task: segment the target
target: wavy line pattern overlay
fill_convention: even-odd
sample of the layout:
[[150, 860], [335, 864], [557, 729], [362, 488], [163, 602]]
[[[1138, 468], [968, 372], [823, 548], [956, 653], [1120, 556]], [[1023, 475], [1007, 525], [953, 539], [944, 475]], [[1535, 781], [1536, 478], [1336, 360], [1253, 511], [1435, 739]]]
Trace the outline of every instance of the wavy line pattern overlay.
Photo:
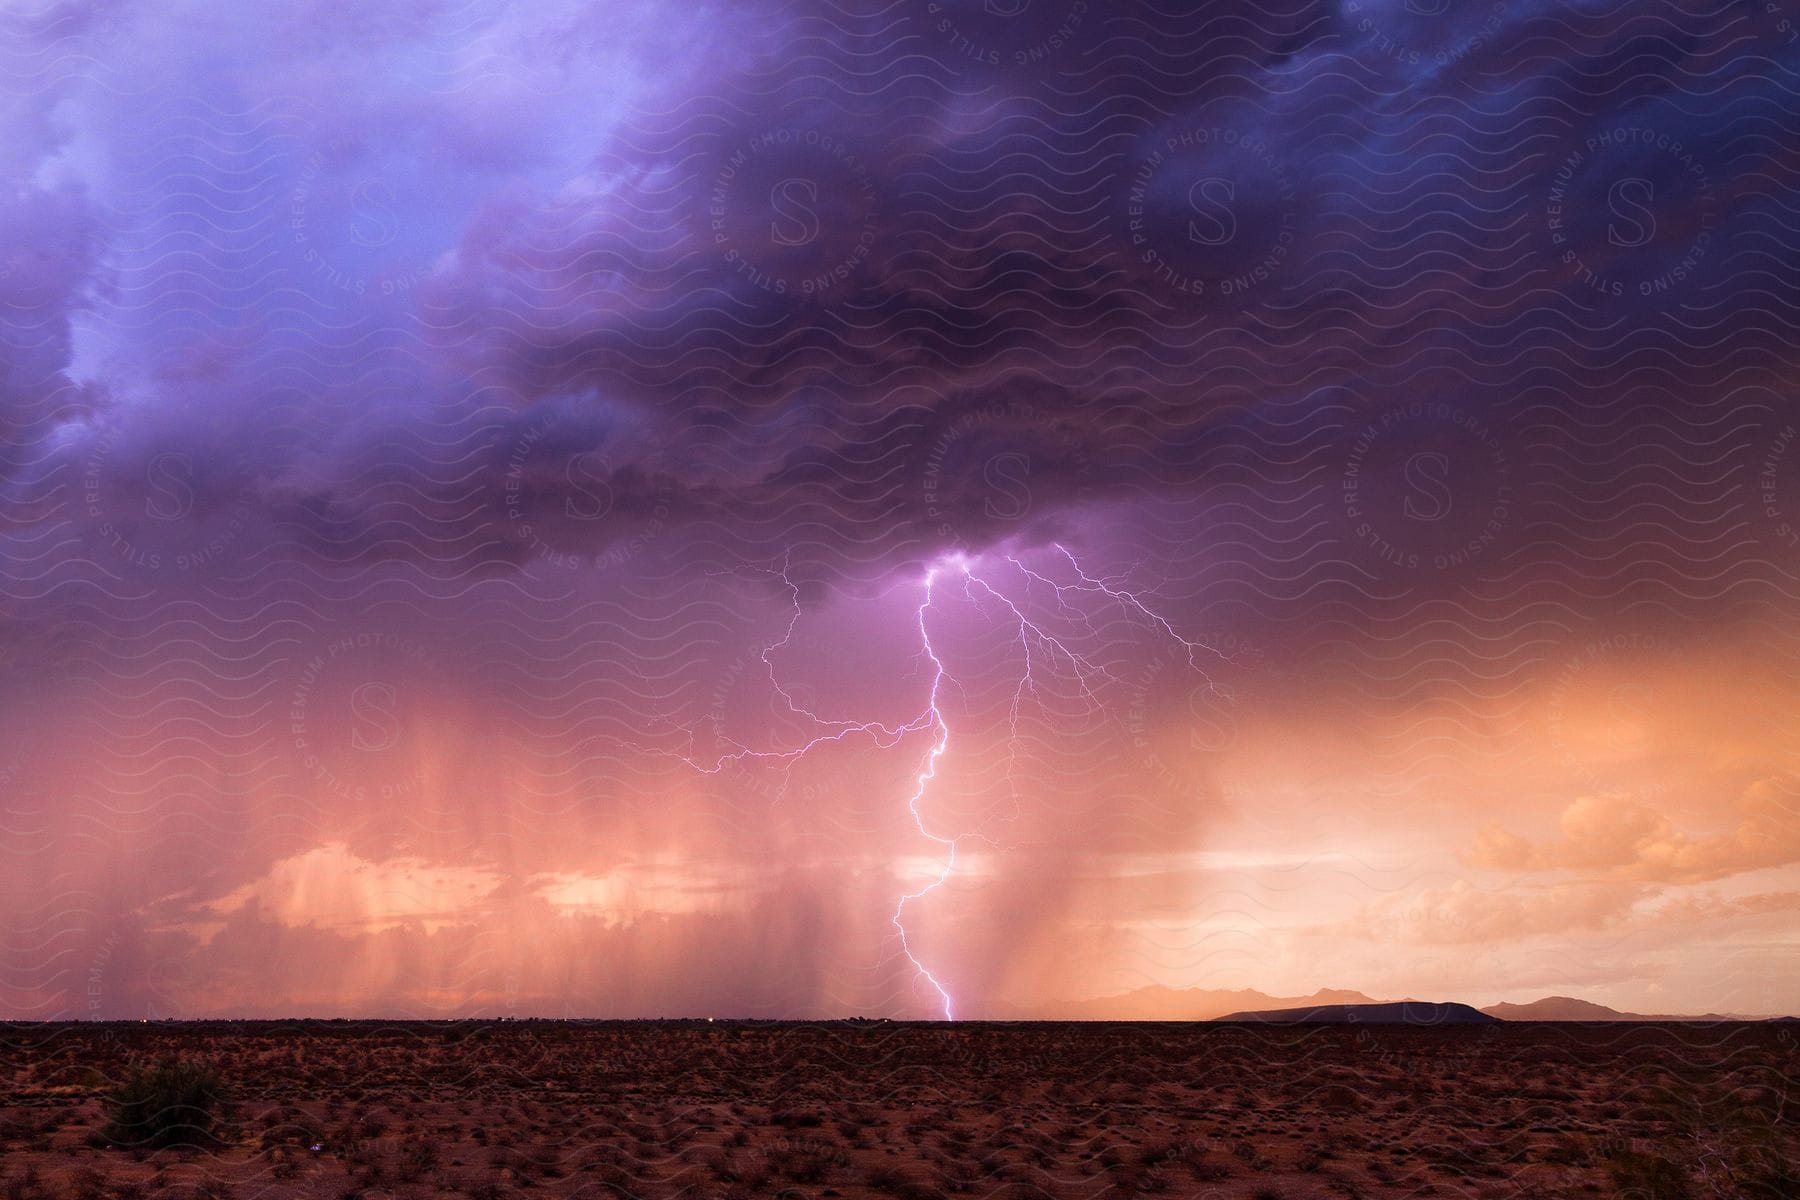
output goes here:
[[1231, 0], [1199, 5], [1051, 0], [812, 0], [206, 5], [183, 0], [19, 0], [0, 11], [0, 422], [0, 1017], [12, 1020], [330, 1016], [1199, 1017], [1323, 988], [1490, 1003], [1569, 993], [1631, 1011], [1778, 1014], [1800, 1009], [1800, 408], [1794, 348], [1800, 341], [1800, 9], [1764, 0]]

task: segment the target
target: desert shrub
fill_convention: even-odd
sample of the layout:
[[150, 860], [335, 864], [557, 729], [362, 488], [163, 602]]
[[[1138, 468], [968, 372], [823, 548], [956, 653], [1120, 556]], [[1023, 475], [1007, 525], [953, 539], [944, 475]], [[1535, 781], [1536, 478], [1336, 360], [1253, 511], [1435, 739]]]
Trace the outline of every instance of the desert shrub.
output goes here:
[[[530, 1163], [533, 1170], [541, 1177], [551, 1179], [562, 1177], [566, 1172], [561, 1161], [560, 1151], [554, 1146], [535, 1147], [530, 1156]], [[436, 1160], [434, 1152], [430, 1165], [435, 1165]], [[420, 1145], [429, 1148], [429, 1142]]]
[[592, 1176], [601, 1189], [618, 1196], [635, 1196], [641, 1192], [641, 1185], [632, 1172], [620, 1164], [605, 1164], [595, 1168], [592, 1172]]
[[1658, 1155], [1625, 1150], [1614, 1155], [1608, 1165], [1608, 1171], [1623, 1200], [1687, 1200], [1690, 1195], [1687, 1175], [1679, 1165]]
[[972, 1165], [965, 1160], [954, 1160], [946, 1163], [940, 1174], [947, 1190], [954, 1193], [964, 1193], [972, 1191], [978, 1181]]
[[402, 1150], [395, 1173], [398, 1180], [405, 1183], [417, 1182], [423, 1175], [437, 1166], [439, 1159], [438, 1149], [434, 1143], [422, 1140], [407, 1143]]
[[1734, 1175], [1741, 1196], [1746, 1200], [1783, 1200], [1800, 1195], [1800, 1165], [1787, 1160], [1778, 1153], [1753, 1151], [1742, 1154]]
[[37, 1166], [27, 1166], [23, 1174], [8, 1179], [3, 1187], [6, 1200], [42, 1200], [50, 1194], [42, 1181]]
[[92, 1168], [85, 1167], [76, 1170], [69, 1177], [66, 1195], [72, 1200], [105, 1200], [108, 1195], [107, 1182], [104, 1176]]
[[885, 1164], [881, 1164], [869, 1171], [865, 1179], [867, 1186], [872, 1189], [898, 1194], [912, 1183], [910, 1176], [896, 1166]]
[[1226, 1163], [1214, 1160], [1201, 1151], [1196, 1151], [1184, 1155], [1183, 1160], [1190, 1174], [1197, 1182], [1217, 1182], [1230, 1177], [1233, 1172]]
[[194, 1059], [169, 1058], [137, 1068], [105, 1098], [113, 1111], [101, 1135], [111, 1144], [139, 1147], [162, 1147], [182, 1145], [213, 1145], [219, 1141], [218, 1128], [227, 1108], [227, 1093], [221, 1077], [210, 1064]]
[[831, 1164], [825, 1155], [816, 1152], [790, 1149], [778, 1151], [770, 1156], [770, 1166], [774, 1173], [795, 1183], [813, 1185], [822, 1183]]
[[1561, 1166], [1580, 1166], [1588, 1164], [1591, 1160], [1592, 1156], [1588, 1148], [1581, 1139], [1565, 1133], [1558, 1136], [1540, 1152], [1543, 1161]]
[[894, 1190], [893, 1194], [900, 1200], [947, 1200], [946, 1193], [940, 1188], [918, 1181], [912, 1181]]

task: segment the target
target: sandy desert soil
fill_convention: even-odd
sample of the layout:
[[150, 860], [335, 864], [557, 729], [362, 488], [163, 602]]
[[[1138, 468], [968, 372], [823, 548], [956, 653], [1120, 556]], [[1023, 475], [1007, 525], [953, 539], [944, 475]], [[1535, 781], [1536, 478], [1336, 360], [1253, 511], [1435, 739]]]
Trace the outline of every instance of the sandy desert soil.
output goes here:
[[[301, 1023], [0, 1025], [0, 1190], [5, 1200], [249, 1200], [254, 1197], [617, 1196], [741, 1200], [757, 1197], [896, 1198], [1287, 1197], [1779, 1197], [1800, 1195], [1795, 1110], [1800, 1067], [1794, 1025], [1511, 1025], [1453, 1028], [1054, 1024], [497, 1023]], [[139, 1062], [172, 1053], [206, 1058], [235, 1096], [217, 1148], [134, 1151], [105, 1144], [106, 1093]]]

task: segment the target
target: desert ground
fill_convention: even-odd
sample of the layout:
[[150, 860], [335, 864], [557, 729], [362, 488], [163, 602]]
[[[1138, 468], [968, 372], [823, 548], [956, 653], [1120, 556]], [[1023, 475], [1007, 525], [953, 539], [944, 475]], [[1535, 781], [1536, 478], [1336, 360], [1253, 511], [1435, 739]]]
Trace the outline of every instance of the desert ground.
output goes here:
[[[897, 1198], [1287, 1197], [1783, 1197], [1800, 1195], [1796, 1026], [1773, 1023], [1617, 1025], [1517, 1024], [1454, 1028], [1113, 1024], [990, 1024], [510, 1021], [497, 1023], [243, 1022], [0, 1026], [0, 1185], [6, 1200], [573, 1196], [748, 1200], [752, 1197]], [[229, 1097], [225, 1113], [200, 1146], [135, 1147], [119, 1134], [120, 1085], [170, 1055], [211, 1067]]]

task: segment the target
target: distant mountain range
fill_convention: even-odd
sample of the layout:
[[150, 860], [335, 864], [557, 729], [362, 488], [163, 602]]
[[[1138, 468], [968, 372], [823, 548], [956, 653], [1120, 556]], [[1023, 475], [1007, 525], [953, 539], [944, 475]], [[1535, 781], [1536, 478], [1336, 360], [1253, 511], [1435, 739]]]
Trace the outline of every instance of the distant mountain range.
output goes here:
[[1710, 1013], [1697, 1015], [1643, 1014], [1622, 1011], [1576, 998], [1555, 996], [1545, 998], [1526, 1004], [1501, 1003], [1483, 1008], [1482, 1012], [1494, 1017], [1511, 1021], [1670, 1021], [1674, 1020], [1713, 1021], [1747, 1019], [1740, 1016]]
[[[1464, 1023], [1472, 1013], [1474, 1020], [1601, 1022], [1759, 1020], [1765, 1017], [1736, 1014], [1644, 1014], [1627, 1012], [1572, 997], [1554, 996], [1524, 1004], [1500, 1003], [1477, 1009], [1463, 1004], [1409, 1000], [1383, 1001], [1353, 990], [1322, 989], [1308, 996], [1275, 996], [1253, 989], [1176, 989], [1152, 986], [1111, 997], [1062, 1004], [1047, 1012], [1040, 1009], [1016, 1014], [1022, 1019], [1183, 1021], [1240, 1020], [1294, 1020], [1293, 1012], [1319, 1011], [1325, 1014], [1311, 1019], [1327, 1021], [1357, 1019], [1380, 1023], [1392, 1016], [1378, 1011], [1412, 1004], [1423, 1024], [1429, 1008], [1438, 1007], [1444, 1020]], [[1369, 1009], [1355, 1017], [1329, 1011], [1337, 1009]]]

